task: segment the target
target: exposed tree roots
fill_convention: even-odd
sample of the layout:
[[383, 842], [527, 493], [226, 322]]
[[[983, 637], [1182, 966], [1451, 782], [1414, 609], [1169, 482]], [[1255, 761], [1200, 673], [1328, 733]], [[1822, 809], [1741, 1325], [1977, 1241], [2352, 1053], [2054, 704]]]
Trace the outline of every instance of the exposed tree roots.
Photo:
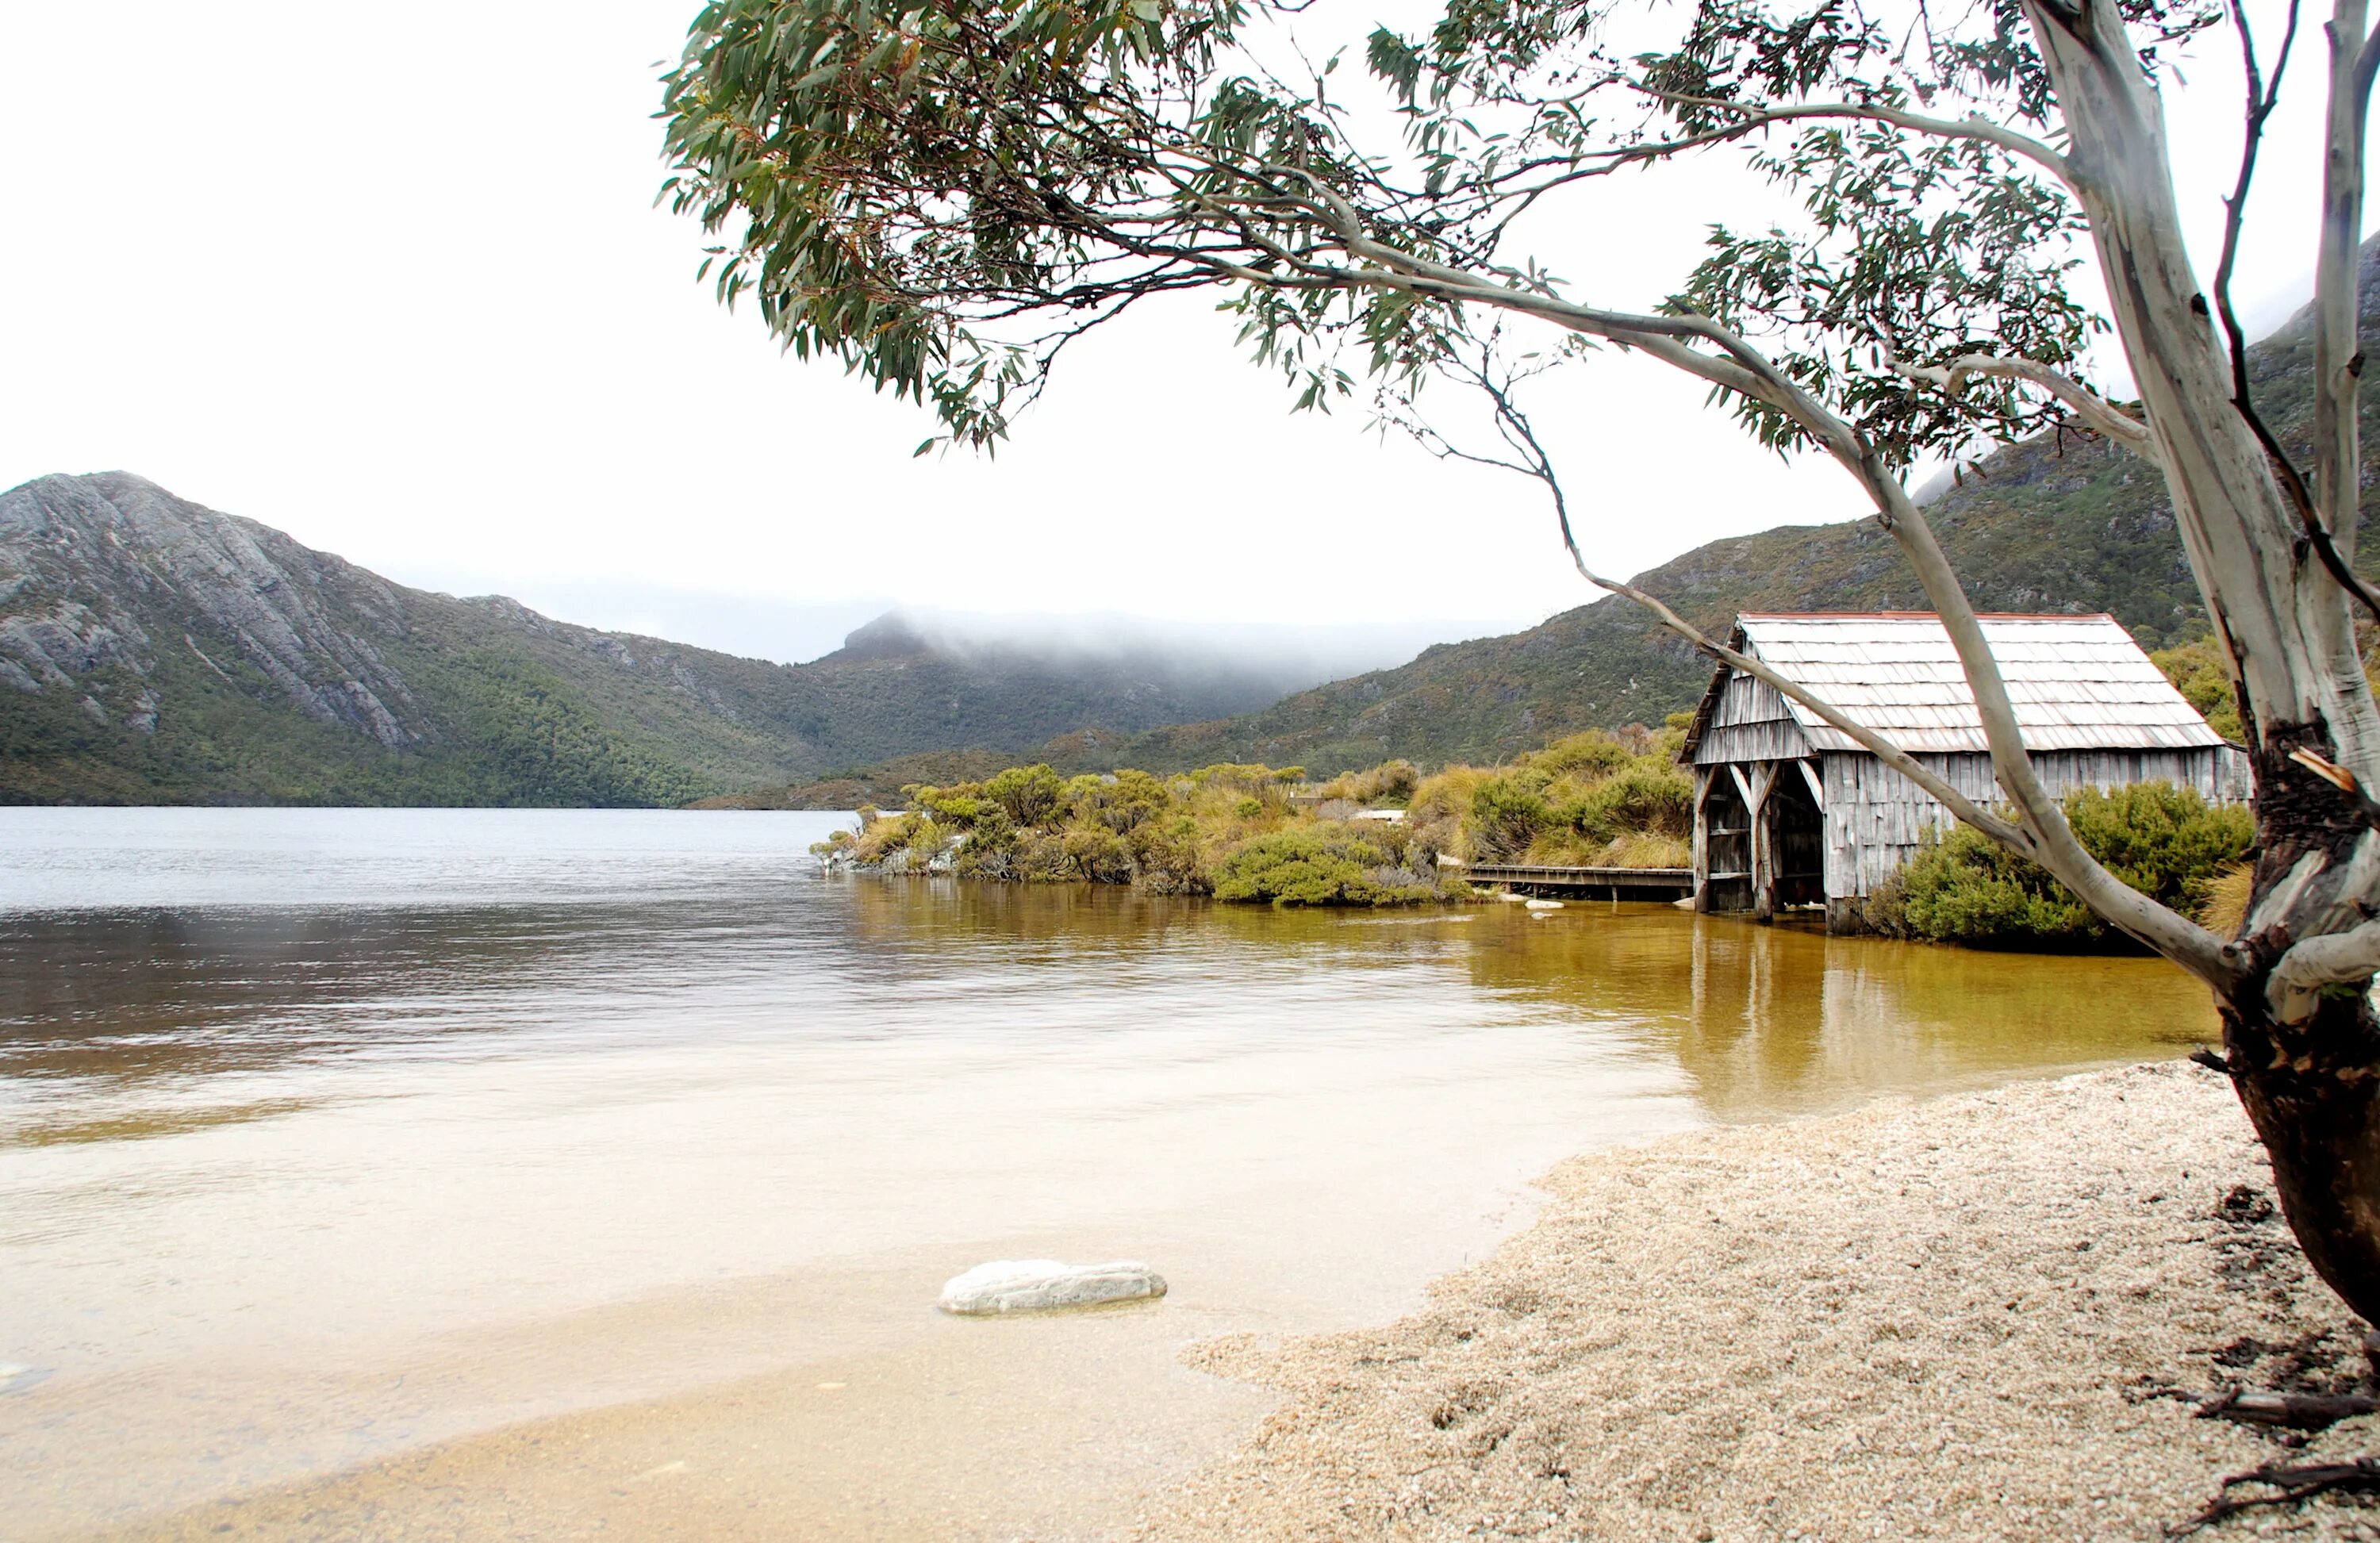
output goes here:
[[[2345, 1462], [2299, 1464], [2271, 1464], [2225, 1478], [2221, 1496], [2190, 1522], [2168, 1531], [2169, 1537], [2184, 1537], [2222, 1520], [2257, 1508], [2296, 1504], [2321, 1494], [2339, 1492], [2380, 1493], [2380, 1459], [2366, 1456]], [[2270, 1492], [2233, 1495], [2235, 1487], [2259, 1486]]]
[[2380, 1412], [2380, 1400], [2360, 1394], [2325, 1394], [2242, 1391], [2235, 1389], [2204, 1401], [2195, 1412], [2200, 1418], [2220, 1418], [2244, 1424], [2313, 1431], [2324, 1429], [2343, 1419]]

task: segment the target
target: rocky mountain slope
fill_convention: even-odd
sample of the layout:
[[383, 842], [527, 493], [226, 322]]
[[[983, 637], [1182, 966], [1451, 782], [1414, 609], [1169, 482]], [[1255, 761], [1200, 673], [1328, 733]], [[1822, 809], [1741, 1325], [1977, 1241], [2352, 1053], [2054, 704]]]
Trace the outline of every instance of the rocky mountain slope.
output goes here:
[[1022, 643], [958, 647], [888, 616], [853, 634], [843, 650], [809, 664], [784, 665], [560, 623], [498, 596], [463, 600], [404, 588], [257, 523], [192, 504], [134, 475], [48, 476], [0, 494], [0, 801], [662, 805], [957, 744], [1022, 750], [1053, 735], [1096, 723], [1135, 730], [1254, 708], [1296, 685], [1294, 663], [1245, 664], [1147, 648], [1099, 653]]

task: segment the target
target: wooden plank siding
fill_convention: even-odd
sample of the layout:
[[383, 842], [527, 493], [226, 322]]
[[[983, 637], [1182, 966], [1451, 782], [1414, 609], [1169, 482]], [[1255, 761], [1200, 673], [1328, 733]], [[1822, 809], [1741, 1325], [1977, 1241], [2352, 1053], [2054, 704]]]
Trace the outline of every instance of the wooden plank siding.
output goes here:
[[1772, 687], [1748, 675], [1731, 674], [1719, 689], [1706, 729], [1694, 749], [1694, 764], [1706, 766], [1795, 759], [1812, 754], [1808, 740], [1780, 695]]
[[[1820, 756], [1826, 824], [1825, 886], [1828, 898], [1866, 897], [1889, 874], [1914, 855], [1927, 832], [1944, 830], [1953, 821], [1947, 809], [1909, 779], [1864, 752], [1836, 752]], [[2142, 782], [2164, 781], [2192, 789], [2213, 803], [2243, 799], [2244, 755], [2227, 747], [2189, 750], [2106, 750], [2036, 752], [2031, 757], [2036, 774], [2051, 796], [2061, 798], [2086, 786], [2107, 791]], [[1963, 795], [1986, 807], [2004, 802], [1986, 755], [1948, 754], [1914, 758]]]

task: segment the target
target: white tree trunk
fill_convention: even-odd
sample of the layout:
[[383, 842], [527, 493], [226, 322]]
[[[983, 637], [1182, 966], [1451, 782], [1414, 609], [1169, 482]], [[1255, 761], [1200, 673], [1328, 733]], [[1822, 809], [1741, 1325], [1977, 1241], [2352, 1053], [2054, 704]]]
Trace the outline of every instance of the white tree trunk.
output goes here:
[[[2348, 596], [2308, 550], [2299, 510], [2233, 398], [2228, 362], [2182, 242], [2161, 105], [2108, 0], [2024, 0], [2070, 133], [2069, 164], [2092, 229], [2114, 317], [2172, 495], [2177, 522], [2214, 625], [2234, 659], [2257, 782], [2259, 861], [2237, 983], [2220, 990], [2229, 1072], [2274, 1160], [2280, 1197], [2312, 1263], [2367, 1318], [2380, 1312], [2380, 1031], [2354, 966], [2374, 942], [2359, 929], [2380, 907], [2380, 845], [2360, 799], [2289, 759], [2299, 749], [2344, 766], [2362, 788], [2380, 786], [2380, 717], [2361, 671]], [[2362, 102], [2341, 113], [2336, 68], [2317, 310], [2318, 511], [2328, 507], [2342, 540], [2351, 534], [2357, 489], [2354, 388], [2356, 251], [2361, 215]], [[2362, 45], [2362, 0], [2347, 0], [2334, 22], [2335, 48], [2352, 59]]]

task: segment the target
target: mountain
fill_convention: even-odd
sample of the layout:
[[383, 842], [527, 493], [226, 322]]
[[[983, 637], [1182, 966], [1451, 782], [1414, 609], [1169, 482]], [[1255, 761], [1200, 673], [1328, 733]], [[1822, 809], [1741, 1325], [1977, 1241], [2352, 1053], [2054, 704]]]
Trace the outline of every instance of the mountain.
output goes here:
[[[1708, 664], [1632, 601], [1609, 596], [1516, 635], [1438, 646], [1402, 666], [1321, 686], [1241, 718], [1166, 729], [1135, 738], [1126, 753], [1150, 764], [1188, 765], [1220, 759], [1298, 763], [1323, 773], [1402, 756], [1425, 763], [1492, 762], [1580, 729], [1652, 723], [1693, 704], [1708, 680]], [[1927, 509], [1973, 601], [1984, 611], [2112, 613], [2151, 648], [2203, 629], [2203, 610], [2160, 478], [2126, 452], [2070, 439], [2032, 441], [1994, 453]], [[1931, 608], [1888, 536], [1866, 522], [1779, 529], [1700, 547], [1634, 579], [1706, 630], [1722, 631], [1738, 611], [1836, 611]]]
[[1021, 751], [1054, 735], [1097, 723], [1131, 731], [1242, 711], [1318, 679], [1291, 659], [1255, 663], [1140, 641], [1102, 650], [1085, 642], [970, 641], [892, 615], [858, 629], [840, 651], [806, 665], [781, 664], [558, 622], [502, 597], [461, 599], [407, 589], [250, 520], [218, 513], [125, 473], [43, 477], [0, 494], [0, 801], [660, 806], [959, 744]]
[[[1432, 647], [1407, 663], [1305, 689], [1293, 665], [1245, 663], [1156, 641], [970, 640], [915, 618], [883, 617], [813, 664], [777, 664], [557, 622], [500, 597], [461, 600], [403, 588], [258, 524], [191, 504], [139, 478], [115, 473], [41, 479], [0, 495], [0, 800], [665, 805], [725, 794], [736, 804], [820, 808], [891, 799], [905, 782], [963, 780], [1021, 759], [1075, 770], [1258, 760], [1326, 773], [1401, 755], [1427, 764], [1497, 760], [1580, 728], [1651, 722], [1691, 704], [1707, 678], [1704, 663], [1624, 599], [1604, 598], [1516, 635]], [[2205, 626], [2161, 478], [2122, 451], [2070, 436], [2045, 436], [1991, 454], [1929, 504], [1929, 516], [1980, 609], [2113, 614], [2150, 647], [2189, 638]], [[1858, 522], [1780, 529], [1708, 544], [1639, 577], [1639, 582], [1713, 630], [1740, 610], [1923, 609], [1925, 601], [1886, 535]], [[2302, 314], [2250, 351], [2257, 402], [2294, 452], [2302, 455], [2312, 345]], [[2366, 399], [2364, 486], [2380, 491], [2380, 408]], [[2362, 265], [2365, 322], [2375, 321], [2375, 241]], [[1695, 497], [1690, 468], [1680, 469], [1680, 498]]]
[[[1245, 715], [1133, 734], [1069, 733], [1034, 749], [1032, 757], [1068, 772], [1131, 765], [1163, 772], [1223, 761], [1258, 761], [1329, 774], [1401, 756], [1431, 767], [1455, 761], [1493, 762], [1581, 729], [1653, 723], [1692, 705], [1708, 681], [1709, 665], [1630, 601], [1613, 595], [1565, 613], [1522, 633], [1432, 647], [1406, 664], [1323, 685]], [[2204, 633], [2205, 618], [2162, 480], [2148, 465], [2105, 442], [2047, 434], [1994, 451], [1927, 502], [1927, 514], [1979, 610], [2113, 614], [2151, 650]], [[1863, 519], [1837, 525], [1781, 528], [1704, 545], [1634, 579], [1706, 631], [1721, 631], [1738, 612], [1931, 609], [1888, 535]], [[2312, 339], [2304, 311], [2249, 351], [2253, 401], [2295, 456], [2311, 459], [2304, 431], [2311, 397]], [[947, 758], [912, 757], [847, 774], [832, 785], [795, 786], [747, 796], [748, 802], [792, 808], [848, 807], [861, 796], [884, 803], [906, 782], [950, 782], [960, 765]], [[2362, 403], [2366, 521], [2380, 504], [2380, 401]], [[2364, 245], [2360, 282], [2365, 327], [2380, 321], [2380, 237]], [[1693, 497], [1690, 472], [1681, 469], [1680, 497]], [[2379, 570], [2367, 541], [2360, 563]]]

